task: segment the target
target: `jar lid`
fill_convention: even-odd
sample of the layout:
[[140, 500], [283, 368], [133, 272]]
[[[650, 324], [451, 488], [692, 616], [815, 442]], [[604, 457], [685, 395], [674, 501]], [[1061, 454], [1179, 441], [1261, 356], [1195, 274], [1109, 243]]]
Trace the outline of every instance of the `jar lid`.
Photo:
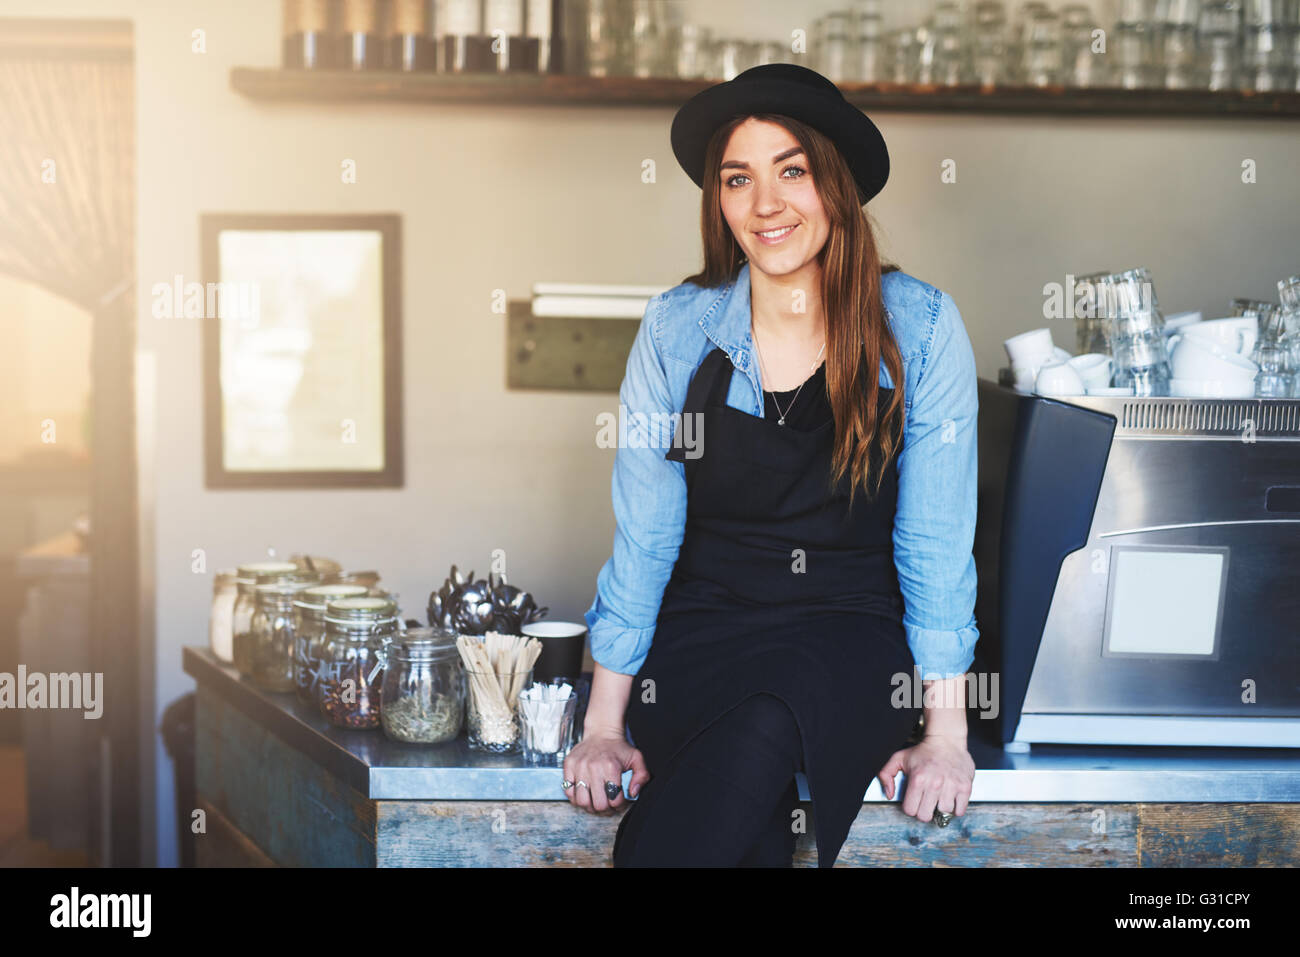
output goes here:
[[292, 597], [296, 595], [308, 586], [301, 582], [284, 579], [279, 579], [271, 582], [257, 584], [254, 589], [258, 597]]
[[341, 583], [331, 583], [308, 586], [302, 590], [295, 604], [299, 606], [321, 611], [326, 610], [327, 603], [332, 600], [353, 597], [366, 596], [369, 590], [365, 585]]
[[396, 604], [391, 598], [380, 596], [360, 596], [328, 600], [326, 608], [326, 618], [345, 624], [353, 622], [371, 622], [391, 620], [396, 613]]
[[238, 577], [251, 579], [258, 575], [275, 573], [282, 574], [289, 574], [297, 571], [298, 567], [295, 563], [286, 561], [261, 561], [252, 563], [240, 564], [237, 568]]
[[397, 642], [395, 650], [403, 657], [409, 659], [432, 659], [452, 655], [458, 655], [456, 644], [457, 633], [453, 630], [441, 627], [426, 626], [407, 629]]

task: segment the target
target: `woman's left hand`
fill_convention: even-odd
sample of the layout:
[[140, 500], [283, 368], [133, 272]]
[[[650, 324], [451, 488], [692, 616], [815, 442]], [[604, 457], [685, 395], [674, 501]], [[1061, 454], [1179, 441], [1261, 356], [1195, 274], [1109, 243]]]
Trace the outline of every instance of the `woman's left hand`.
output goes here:
[[923, 822], [930, 822], [936, 809], [959, 817], [964, 815], [972, 789], [975, 767], [964, 738], [934, 735], [923, 738], [917, 745], [895, 752], [877, 775], [888, 799], [894, 798], [894, 778], [900, 770], [906, 775], [907, 787], [902, 806], [903, 811]]

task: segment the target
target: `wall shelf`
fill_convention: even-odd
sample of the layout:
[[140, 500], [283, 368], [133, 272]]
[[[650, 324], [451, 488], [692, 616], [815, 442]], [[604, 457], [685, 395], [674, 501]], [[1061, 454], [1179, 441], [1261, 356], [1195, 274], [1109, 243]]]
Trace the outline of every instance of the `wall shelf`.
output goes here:
[[[231, 72], [232, 89], [253, 100], [328, 103], [359, 101], [575, 106], [676, 106], [716, 81], [692, 79], [542, 75], [467, 75], [234, 68]], [[867, 111], [1019, 114], [1024, 115], [1122, 115], [1144, 116], [1300, 118], [1300, 92], [1102, 89], [909, 85], [841, 83], [847, 99]]]

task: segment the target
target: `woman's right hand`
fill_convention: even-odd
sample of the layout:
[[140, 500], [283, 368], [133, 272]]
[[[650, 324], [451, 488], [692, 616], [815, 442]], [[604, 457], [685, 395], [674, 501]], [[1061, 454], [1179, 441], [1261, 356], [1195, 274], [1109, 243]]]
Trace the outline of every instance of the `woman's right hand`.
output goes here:
[[[613, 729], [594, 729], [585, 733], [582, 739], [566, 756], [563, 767], [563, 779], [575, 783], [564, 792], [571, 804], [593, 813], [602, 813], [621, 806], [627, 801], [620, 787], [619, 795], [611, 800], [605, 794], [605, 781], [620, 783], [624, 771], [631, 769], [633, 773], [627, 794], [633, 798], [650, 778], [642, 753], [628, 742], [624, 733]], [[579, 781], [587, 782], [585, 788], [578, 785]]]

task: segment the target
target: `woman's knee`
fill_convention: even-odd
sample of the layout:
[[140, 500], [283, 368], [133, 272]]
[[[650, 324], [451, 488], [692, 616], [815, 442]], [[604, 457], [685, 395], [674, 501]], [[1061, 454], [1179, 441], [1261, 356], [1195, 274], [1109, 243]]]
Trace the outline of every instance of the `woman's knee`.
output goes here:
[[802, 755], [802, 742], [797, 719], [788, 705], [778, 696], [768, 693], [757, 693], [744, 700], [729, 716], [743, 726], [747, 737], [790, 764], [792, 772], [800, 769]]

